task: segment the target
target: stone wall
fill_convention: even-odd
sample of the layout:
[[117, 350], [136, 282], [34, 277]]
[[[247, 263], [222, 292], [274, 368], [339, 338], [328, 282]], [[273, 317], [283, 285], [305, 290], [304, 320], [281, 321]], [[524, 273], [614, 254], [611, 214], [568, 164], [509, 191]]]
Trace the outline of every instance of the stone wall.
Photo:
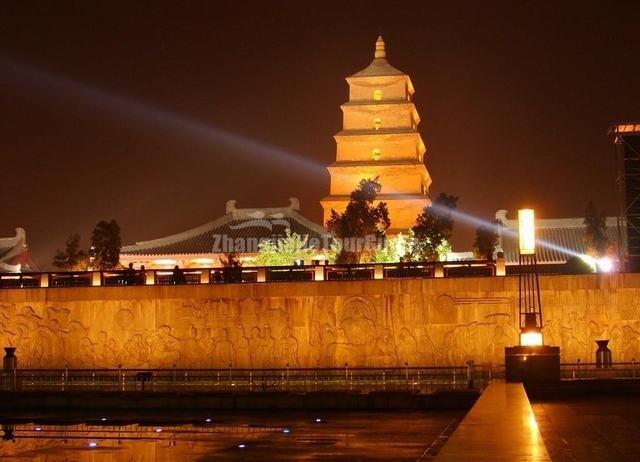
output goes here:
[[[234, 285], [106, 287], [51, 289], [0, 290], [0, 344], [17, 346], [20, 367], [118, 367], [198, 367], [260, 367], [303, 367], [352, 365], [357, 366], [438, 365], [462, 364], [470, 357], [478, 363], [503, 363], [503, 346], [517, 343], [517, 277], [488, 278], [251, 284]], [[540, 278], [545, 322], [545, 342], [561, 347], [563, 361], [593, 361], [596, 339], [609, 338], [615, 362], [640, 358], [640, 274], [610, 275], [553, 276]]]

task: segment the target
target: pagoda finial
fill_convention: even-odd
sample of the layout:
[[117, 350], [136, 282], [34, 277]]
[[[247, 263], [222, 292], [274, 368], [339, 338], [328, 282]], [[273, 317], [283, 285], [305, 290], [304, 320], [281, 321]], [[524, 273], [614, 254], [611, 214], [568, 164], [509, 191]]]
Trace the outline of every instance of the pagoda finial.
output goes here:
[[379, 35], [376, 42], [375, 49], [374, 57], [377, 58], [386, 58], [385, 42], [384, 41], [382, 37], [382, 35]]

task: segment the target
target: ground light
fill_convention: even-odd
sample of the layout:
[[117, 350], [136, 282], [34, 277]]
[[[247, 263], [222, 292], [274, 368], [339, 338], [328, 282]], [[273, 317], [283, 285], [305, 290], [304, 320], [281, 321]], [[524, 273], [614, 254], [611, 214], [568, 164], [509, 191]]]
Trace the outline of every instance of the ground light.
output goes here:
[[287, 434], [291, 433], [291, 431], [292, 431], [290, 427], [285, 427], [282, 429], [282, 433]]
[[89, 442], [88, 445], [90, 448], [94, 448], [98, 446], [98, 443], [96, 442]]
[[205, 422], [210, 423], [214, 420], [211, 418], [207, 418], [206, 417]]
[[322, 423], [323, 421], [323, 419], [319, 417], [318, 417], [316, 418], [315, 419], [315, 423]]
[[155, 431], [157, 433], [161, 433], [163, 431], [162, 428], [156, 428]]
[[240, 449], [242, 449], [246, 448], [246, 444], [244, 443], [240, 443], [236, 446]]

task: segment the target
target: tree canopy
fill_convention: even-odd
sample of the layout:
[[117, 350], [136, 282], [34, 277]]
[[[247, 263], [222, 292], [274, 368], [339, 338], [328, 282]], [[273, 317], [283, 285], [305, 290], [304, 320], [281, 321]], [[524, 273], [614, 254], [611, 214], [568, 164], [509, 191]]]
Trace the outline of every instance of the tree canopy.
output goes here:
[[457, 207], [458, 197], [444, 193], [441, 193], [430, 206], [424, 208], [422, 212], [417, 218], [416, 224], [412, 229], [414, 234], [415, 242], [413, 249], [414, 254], [413, 259], [418, 260], [434, 261], [439, 259], [442, 252], [443, 246], [450, 248], [449, 244], [452, 234], [454, 222], [452, 212]]
[[495, 249], [499, 240], [499, 227], [501, 224], [500, 220], [496, 220], [489, 224], [483, 225], [477, 228], [475, 239], [473, 246], [474, 255], [479, 259], [493, 260]]
[[314, 255], [314, 250], [308, 247], [308, 236], [294, 233], [289, 229], [285, 230], [285, 237], [275, 240], [266, 240], [259, 243], [259, 251], [254, 261], [257, 265], [268, 266], [288, 266], [293, 265], [296, 260], [310, 260]]
[[91, 246], [89, 254], [92, 260], [91, 264], [94, 268], [98, 268], [104, 270], [114, 269], [118, 266], [121, 246], [120, 227], [116, 221], [112, 219], [111, 221], [99, 221], [93, 231], [91, 239]]
[[592, 201], [589, 201], [586, 208], [584, 223], [586, 226], [583, 238], [587, 252], [587, 253], [595, 258], [602, 257], [606, 254], [609, 243], [609, 240], [606, 233], [606, 217], [603, 211], [597, 211]]
[[87, 266], [87, 255], [85, 251], [80, 248], [80, 235], [76, 233], [68, 237], [65, 243], [65, 249], [63, 250], [57, 249], [53, 261], [53, 266], [59, 269], [68, 271], [73, 270], [84, 270]]
[[[382, 187], [377, 177], [373, 179], [362, 179], [355, 190], [350, 195], [350, 200], [344, 212], [340, 214], [334, 210], [331, 211], [331, 216], [326, 224], [328, 229], [343, 240], [352, 238], [361, 239], [371, 237], [373, 241], [384, 239], [386, 231], [390, 225], [389, 213], [386, 202], [381, 202], [376, 205], [373, 204]], [[363, 258], [371, 257], [376, 250], [375, 248], [369, 249], [359, 246], [355, 248], [343, 245], [337, 259], [338, 263], [358, 263]]]

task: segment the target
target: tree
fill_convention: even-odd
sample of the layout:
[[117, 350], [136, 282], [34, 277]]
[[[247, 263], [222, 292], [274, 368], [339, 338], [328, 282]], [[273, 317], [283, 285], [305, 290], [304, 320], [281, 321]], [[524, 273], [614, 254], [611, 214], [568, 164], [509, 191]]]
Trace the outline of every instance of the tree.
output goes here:
[[87, 261], [87, 256], [86, 252], [80, 249], [80, 235], [76, 233], [68, 237], [65, 243], [65, 250], [63, 251], [57, 248], [53, 261], [53, 266], [62, 270], [75, 270], [86, 269]]
[[609, 240], [606, 233], [606, 217], [604, 213], [595, 209], [593, 202], [589, 201], [585, 211], [585, 216], [584, 223], [586, 226], [583, 239], [586, 249], [586, 253], [596, 258], [602, 257], [606, 254], [609, 244]]
[[293, 265], [296, 260], [308, 260], [312, 258], [314, 254], [314, 250], [308, 247], [308, 235], [303, 236], [286, 229], [286, 236], [275, 241], [267, 240], [260, 242], [258, 254], [255, 259], [256, 264], [264, 266], [286, 266]]
[[390, 220], [387, 205], [384, 201], [374, 205], [377, 196], [383, 188], [377, 177], [373, 179], [362, 179], [355, 190], [350, 195], [350, 200], [344, 212], [339, 213], [332, 209], [330, 218], [326, 224], [328, 229], [343, 241], [342, 249], [337, 259], [337, 263], [358, 263], [361, 259], [371, 255], [375, 252], [377, 247], [367, 248], [366, 241], [378, 242], [384, 239], [385, 233], [390, 225]]
[[412, 228], [415, 237], [414, 252], [412, 259], [419, 260], [433, 261], [439, 259], [444, 247], [450, 248], [449, 242], [452, 235], [454, 221], [452, 217], [452, 212], [457, 206], [458, 197], [444, 193], [441, 193], [435, 200], [433, 204], [424, 208], [421, 214], [417, 218], [416, 225]]
[[91, 241], [90, 255], [92, 262], [92, 267], [104, 270], [108, 270], [116, 268], [119, 263], [119, 257], [121, 246], [120, 227], [116, 221], [112, 220], [108, 222], [103, 220], [98, 223], [94, 229], [92, 234]]
[[475, 240], [473, 247], [474, 254], [476, 258], [481, 259], [492, 260], [497, 245], [499, 240], [499, 227], [501, 224], [500, 220], [496, 220], [489, 224], [483, 225], [477, 228]]
[[223, 258], [220, 259], [222, 266], [226, 268], [237, 268], [242, 267], [242, 262], [239, 257], [237, 253], [232, 252], [230, 253], [226, 253]]

